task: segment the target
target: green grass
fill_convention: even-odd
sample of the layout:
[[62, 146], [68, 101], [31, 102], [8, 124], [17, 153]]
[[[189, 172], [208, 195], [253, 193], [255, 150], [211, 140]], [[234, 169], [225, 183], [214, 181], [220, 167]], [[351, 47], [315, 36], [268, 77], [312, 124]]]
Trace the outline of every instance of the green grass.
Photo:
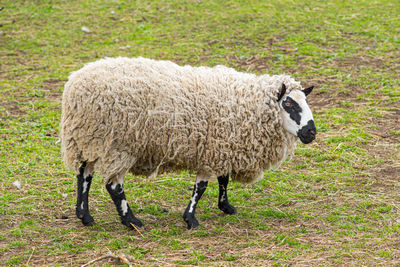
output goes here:
[[[0, 4], [0, 262], [7, 265], [74, 265], [83, 264], [112, 252], [126, 257], [132, 264], [147, 265], [338, 265], [399, 266], [400, 202], [400, 93], [399, 57], [400, 37], [400, 2], [395, 0], [367, 1], [195, 1], [50, 1], [5, 1]], [[127, 176], [125, 185], [127, 197], [134, 212], [145, 224], [140, 233], [129, 230], [122, 225], [100, 177], [95, 176], [91, 191], [91, 212], [97, 223], [94, 227], [84, 228], [74, 214], [76, 182], [72, 172], [66, 170], [61, 161], [58, 140], [61, 94], [69, 73], [80, 68], [86, 63], [106, 56], [139, 56], [171, 60], [181, 64], [206, 65], [224, 64], [242, 71], [275, 74], [287, 73], [302, 81], [304, 86], [317, 86], [308, 101], [313, 110], [318, 132], [317, 140], [308, 146], [300, 144], [292, 161], [284, 163], [279, 170], [267, 172], [262, 180], [253, 185], [230, 184], [229, 196], [239, 213], [233, 216], [222, 215], [217, 206], [217, 185], [212, 181], [198, 206], [197, 215], [202, 227], [188, 232], [181, 217], [190, 196], [195, 174], [188, 172], [162, 174], [156, 179]], [[97, 264], [114, 264], [116, 260], [104, 259]], [[13, 184], [14, 180], [22, 183], [19, 190]], [[92, 33], [82, 32], [81, 27], [88, 27]]]

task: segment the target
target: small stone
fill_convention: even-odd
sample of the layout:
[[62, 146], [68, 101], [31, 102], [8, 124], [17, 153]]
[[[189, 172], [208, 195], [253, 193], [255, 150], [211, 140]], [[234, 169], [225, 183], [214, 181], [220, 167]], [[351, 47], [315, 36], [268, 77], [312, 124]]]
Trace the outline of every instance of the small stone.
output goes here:
[[62, 193], [62, 197], [65, 198], [68, 196], [65, 192], [63, 195]]
[[114, 15], [115, 15], [115, 11], [111, 11], [111, 14]]
[[19, 181], [15, 181], [14, 180], [13, 185], [19, 189], [21, 188], [21, 183]]
[[84, 26], [80, 29], [84, 32], [87, 33], [91, 33], [91, 30], [88, 28]]
[[119, 47], [119, 49], [123, 50], [131, 48], [131, 46], [130, 45], [126, 45], [126, 46]]

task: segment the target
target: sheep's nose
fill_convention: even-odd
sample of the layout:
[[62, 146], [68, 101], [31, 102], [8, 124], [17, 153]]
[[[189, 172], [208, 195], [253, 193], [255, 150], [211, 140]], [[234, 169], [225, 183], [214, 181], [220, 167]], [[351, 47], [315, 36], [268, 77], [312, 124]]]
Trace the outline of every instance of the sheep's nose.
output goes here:
[[309, 129], [309, 134], [313, 135], [314, 137], [316, 134], [316, 130], [315, 129], [311, 129], [310, 131]]

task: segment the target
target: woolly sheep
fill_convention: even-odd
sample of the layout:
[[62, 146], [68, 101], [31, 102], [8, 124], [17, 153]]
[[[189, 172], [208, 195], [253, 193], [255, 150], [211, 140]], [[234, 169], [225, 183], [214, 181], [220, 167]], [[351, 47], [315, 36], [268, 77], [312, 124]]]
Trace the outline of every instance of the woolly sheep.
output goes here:
[[303, 89], [299, 82], [286, 75], [257, 75], [239, 72], [225, 66], [205, 67], [180, 66], [169, 61], [160, 61], [143, 58], [126, 58], [118, 57], [98, 60], [71, 74], [64, 90], [62, 102], [61, 137], [63, 159], [66, 166], [76, 172], [78, 181], [76, 213], [84, 225], [92, 225], [95, 221], [89, 213], [88, 196], [93, 175], [96, 170], [106, 180], [106, 187], [117, 209], [123, 224], [129, 227], [142, 226], [142, 222], [134, 216], [125, 198], [122, 180], [128, 172], [155, 176], [160, 171], [186, 169], [196, 171], [196, 181], [192, 196], [183, 216], [189, 230], [199, 225], [195, 217], [196, 206], [211, 179], [217, 179], [219, 183], [218, 208], [228, 214], [235, 214], [237, 209], [228, 202], [227, 187], [229, 179], [243, 183], [252, 183], [263, 176], [263, 172], [271, 168], [277, 168], [288, 156], [292, 157], [298, 137], [305, 144], [314, 140], [316, 132], [312, 114], [305, 98], [314, 87]]

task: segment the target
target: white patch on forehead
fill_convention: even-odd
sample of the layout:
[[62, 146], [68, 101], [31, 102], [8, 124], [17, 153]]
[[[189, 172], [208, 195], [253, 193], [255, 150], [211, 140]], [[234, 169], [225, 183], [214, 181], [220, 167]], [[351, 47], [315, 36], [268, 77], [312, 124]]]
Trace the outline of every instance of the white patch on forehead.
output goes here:
[[301, 108], [302, 110], [300, 113], [301, 119], [299, 127], [301, 128], [302, 127], [306, 125], [307, 125], [308, 121], [313, 120], [313, 116], [311, 111], [306, 101], [306, 97], [304, 93], [299, 90], [294, 90], [287, 96], [289, 96], [295, 101], [296, 101]]
[[301, 101], [306, 99], [305, 94], [299, 90], [295, 90], [291, 91], [288, 95], [289, 96], [294, 100], [299, 103], [300, 107], [301, 106], [299, 102], [301, 102]]

